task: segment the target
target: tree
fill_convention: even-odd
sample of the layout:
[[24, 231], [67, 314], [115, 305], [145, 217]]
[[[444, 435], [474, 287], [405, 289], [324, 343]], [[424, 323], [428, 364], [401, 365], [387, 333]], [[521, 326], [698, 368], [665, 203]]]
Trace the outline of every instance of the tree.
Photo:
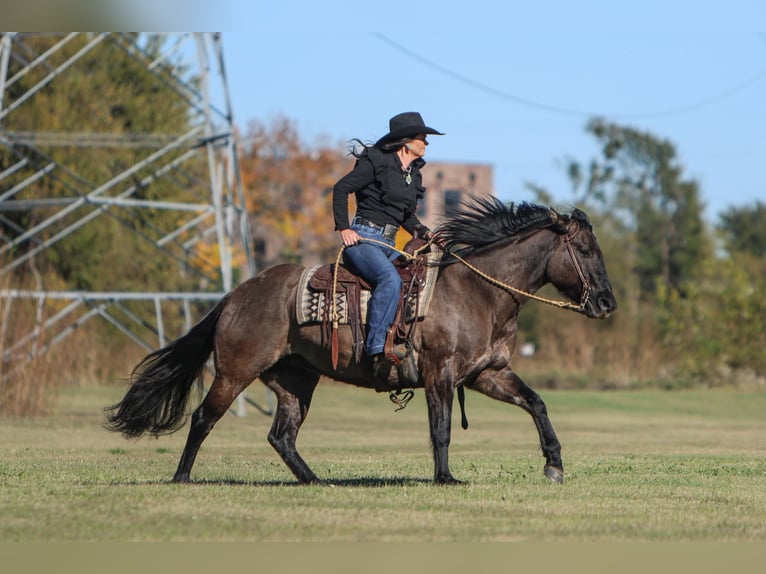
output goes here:
[[570, 162], [568, 172], [576, 192], [581, 194], [581, 199], [593, 201], [618, 217], [632, 234], [633, 268], [638, 277], [642, 298], [653, 298], [658, 283], [683, 292], [685, 284], [693, 278], [712, 251], [712, 244], [708, 236], [702, 216], [704, 206], [700, 198], [699, 187], [696, 181], [683, 178], [674, 145], [649, 133], [595, 119], [588, 123], [587, 129], [601, 143], [603, 159], [592, 161], [587, 169], [574, 162]]
[[731, 207], [720, 214], [718, 229], [723, 235], [726, 248], [729, 253], [748, 253], [759, 258], [766, 258], [766, 204], [757, 200], [752, 206]]
[[766, 355], [762, 352], [766, 341], [766, 263], [762, 260], [755, 261], [749, 254], [736, 254], [731, 257], [710, 260], [696, 283], [690, 286], [684, 298], [667, 289], [659, 289], [658, 299], [662, 307], [660, 318], [661, 335], [666, 347], [665, 361], [676, 365], [679, 376], [690, 376], [719, 385], [730, 384], [738, 371], [750, 372], [766, 377]]
[[[738, 352], [730, 344], [722, 355], [723, 337], [710, 337], [710, 328], [718, 321], [714, 295], [719, 288], [731, 294], [738, 306], [727, 317], [750, 314], [758, 305], [758, 298], [748, 298], [738, 289], [742, 280], [717, 278], [713, 269], [731, 270], [713, 258], [712, 242], [702, 219], [703, 208], [697, 182], [684, 177], [673, 144], [651, 134], [595, 119], [586, 128], [600, 142], [601, 156], [586, 163], [568, 162], [567, 169], [578, 207], [588, 212], [596, 230], [619, 305], [619, 312], [607, 322], [580, 332], [579, 323], [542, 308], [531, 309], [536, 314], [520, 322], [521, 336], [530, 336], [539, 343], [541, 362], [548, 371], [552, 364], [568, 373], [581, 371], [584, 364], [589, 381], [600, 378], [608, 385], [664, 380], [671, 384], [687, 373], [703, 376], [714, 376], [713, 365], [740, 366], [750, 358], [744, 348]], [[530, 186], [542, 201], [550, 202], [551, 196], [546, 190]], [[750, 334], [739, 333], [738, 342], [750, 341]]]
[[[190, 104], [175, 92], [164, 74], [175, 69], [168, 62], [161, 62], [151, 72], [142, 57], [149, 61], [158, 54], [164, 38], [149, 34], [140, 43], [146, 54], [132, 55], [119, 34], [106, 39], [37, 92], [3, 120], [3, 130], [22, 133], [83, 134], [135, 137], [139, 143], [144, 135], [186, 133], [190, 127]], [[51, 245], [37, 257], [39, 267], [46, 268], [69, 289], [102, 290], [151, 289], [161, 284], [168, 291], [189, 280], [177, 270], [186, 253], [180, 243], [164, 247], [174, 265], [168, 265], [168, 258], [159, 256], [155, 242], [167, 230], [176, 228], [178, 214], [167, 210], [131, 210], [112, 207], [103, 210], [103, 217], [87, 220], [99, 207], [87, 202], [15, 247], [17, 253], [48, 240]], [[44, 143], [0, 148], [0, 172], [24, 159], [27, 167], [10, 175], [6, 181], [11, 188], [47, 165], [55, 165], [49, 176], [26, 188], [13, 199], [35, 200], [52, 198], [61, 202], [77, 200], [145, 159], [157, 149], [138, 144], [133, 147], [89, 147], [86, 154], [81, 147], [70, 145], [48, 146]], [[155, 175], [157, 164], [145, 164], [115, 190], [122, 192], [133, 186], [132, 199], [199, 202], [208, 192], [202, 169], [188, 165], [181, 182]], [[15, 100], [51, 73], [50, 67], [68, 60], [90, 40], [83, 34], [51, 53], [49, 65], [33, 66], [6, 90], [7, 102]], [[61, 40], [56, 35], [32, 35], [14, 40], [20, 51], [9, 62], [8, 78], [12, 76]], [[42, 221], [50, 221], [52, 211], [41, 210], [9, 212], [0, 223], [0, 232], [10, 238]], [[189, 150], [178, 148], [164, 156], [165, 165]], [[76, 233], [60, 233], [87, 221]], [[135, 33], [129, 39], [140, 39]], [[140, 183], [151, 178], [151, 184]]]
[[331, 189], [336, 180], [350, 168], [349, 159], [344, 157], [339, 148], [324, 145], [308, 146], [301, 142], [295, 123], [283, 116], [274, 120], [269, 126], [253, 121], [244, 139], [246, 143], [241, 155], [242, 176], [245, 187], [248, 210], [253, 221], [252, 229], [255, 236], [258, 268], [281, 262], [301, 262], [305, 264], [327, 261], [335, 257], [339, 244], [333, 228]]

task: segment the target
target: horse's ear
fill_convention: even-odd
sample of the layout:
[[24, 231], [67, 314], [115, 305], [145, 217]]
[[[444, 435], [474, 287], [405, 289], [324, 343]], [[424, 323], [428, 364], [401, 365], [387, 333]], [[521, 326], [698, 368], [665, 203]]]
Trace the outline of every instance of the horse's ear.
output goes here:
[[557, 226], [561, 226], [566, 224], [568, 220], [567, 216], [563, 216], [559, 213], [553, 208], [549, 206], [549, 213], [551, 224]]
[[570, 219], [568, 215], [563, 215], [559, 213], [551, 207], [549, 207], [549, 214], [551, 223], [550, 225], [552, 229], [559, 233], [566, 233], [568, 223]]
[[588, 215], [583, 211], [579, 209], [574, 209], [571, 215], [572, 218], [583, 226], [589, 229], [592, 229], [591, 223], [590, 223]]

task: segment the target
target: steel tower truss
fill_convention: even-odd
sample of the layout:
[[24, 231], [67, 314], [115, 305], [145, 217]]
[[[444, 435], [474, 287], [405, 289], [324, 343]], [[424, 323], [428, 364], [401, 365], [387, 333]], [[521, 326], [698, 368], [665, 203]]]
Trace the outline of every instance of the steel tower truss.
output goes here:
[[[31, 33], [0, 33], [0, 148], [10, 160], [0, 165], [0, 288], [0, 303], [7, 318], [9, 307], [24, 299], [36, 302], [37, 316], [33, 330], [2, 345], [2, 361], [40, 355], [70, 335], [76, 328], [94, 318], [104, 319], [147, 351], [157, 348], [182, 333], [166, 333], [164, 314], [171, 306], [181, 306], [187, 329], [197, 317], [192, 317], [192, 308], [209, 307], [231, 289], [235, 271], [243, 277], [256, 273], [242, 186], [220, 33], [165, 34], [161, 48], [151, 56], [142, 44], [146, 38], [119, 33], [58, 33], [43, 54], [30, 47]], [[14, 114], [25, 114], [25, 106], [44, 90], [55, 89], [57, 80], [75, 72], [86, 54], [95, 55], [109, 43], [116, 44], [128, 57], [156, 77], [189, 107], [189, 129], [184, 133], [91, 133], [85, 130], [45, 132], [7, 130]], [[43, 284], [34, 290], [14, 288], [12, 272], [26, 265], [35, 268], [35, 258], [70, 235], [81, 232], [97, 218], [110, 217], [124, 223], [145, 210], [170, 210], [176, 213], [174, 228], [156, 229], [150, 236], [144, 229], [142, 239], [149, 242], [182, 273], [195, 274], [195, 284], [209, 287], [187, 292], [164, 290], [94, 292], [46, 289]], [[79, 155], [106, 148], [133, 148], [140, 158], [105, 181], [89, 181], [55, 158], [51, 150], [62, 146], [76, 148]], [[191, 173], [207, 173], [194, 200], [180, 193], [170, 201], [145, 192], [161, 180], [164, 189], [190, 186]], [[189, 263], [200, 241], [217, 247], [218, 256], [214, 268], [200, 271]], [[154, 306], [153, 322], [131, 310], [143, 304]], [[46, 197], [45, 190], [54, 187], [67, 190], [68, 196]], [[16, 82], [26, 76], [35, 79], [22, 85], [31, 86], [21, 93]], [[10, 217], [11, 212], [28, 212], [29, 218]], [[232, 250], [240, 255], [237, 263], [232, 261]], [[18, 221], [34, 222], [27, 226], [19, 225]]]

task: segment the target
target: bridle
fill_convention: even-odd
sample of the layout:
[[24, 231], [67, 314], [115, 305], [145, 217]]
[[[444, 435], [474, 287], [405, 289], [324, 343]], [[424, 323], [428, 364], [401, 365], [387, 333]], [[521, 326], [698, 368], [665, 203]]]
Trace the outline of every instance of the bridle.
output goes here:
[[575, 254], [575, 251], [571, 241], [580, 230], [580, 226], [578, 222], [574, 221], [573, 224], [574, 229], [571, 233], [568, 231], [564, 239], [565, 244], [570, 255], [573, 264], [582, 284], [582, 289], [579, 310], [582, 311], [587, 303], [590, 295], [591, 287], [583, 272], [579, 261]]
[[492, 284], [502, 289], [560, 308], [582, 312], [585, 308], [590, 296], [591, 286], [585, 277], [571, 241], [576, 236], [580, 229], [580, 224], [573, 220], [572, 225], [575, 229], [567, 231], [564, 241], [575, 269], [583, 286], [579, 306], [568, 301], [562, 301], [545, 298], [514, 287], [503, 282], [485, 273], [477, 268], [455, 253], [450, 251], [449, 254], [478, 275]]

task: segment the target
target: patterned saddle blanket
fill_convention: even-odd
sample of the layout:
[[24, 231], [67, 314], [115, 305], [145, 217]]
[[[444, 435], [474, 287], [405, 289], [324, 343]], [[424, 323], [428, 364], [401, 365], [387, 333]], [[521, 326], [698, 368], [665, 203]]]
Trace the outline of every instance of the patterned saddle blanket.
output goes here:
[[[332, 319], [331, 299], [330, 295], [335, 264], [324, 264], [310, 267], [305, 269], [300, 279], [296, 301], [296, 310], [298, 324], [321, 323]], [[366, 282], [341, 265], [339, 270], [335, 296], [337, 317], [339, 324], [354, 324], [357, 312], [362, 324], [366, 324], [367, 310], [372, 290]], [[438, 273], [439, 266], [431, 265], [441, 259], [441, 252], [424, 254], [425, 261], [423, 277], [416, 277], [419, 294], [417, 298], [412, 297], [407, 300], [405, 321], [410, 322], [425, 317], [428, 311]], [[403, 290], [412, 279], [412, 274], [407, 272], [408, 266], [399, 267], [403, 280]], [[349, 285], [357, 282], [359, 286], [358, 300]]]

